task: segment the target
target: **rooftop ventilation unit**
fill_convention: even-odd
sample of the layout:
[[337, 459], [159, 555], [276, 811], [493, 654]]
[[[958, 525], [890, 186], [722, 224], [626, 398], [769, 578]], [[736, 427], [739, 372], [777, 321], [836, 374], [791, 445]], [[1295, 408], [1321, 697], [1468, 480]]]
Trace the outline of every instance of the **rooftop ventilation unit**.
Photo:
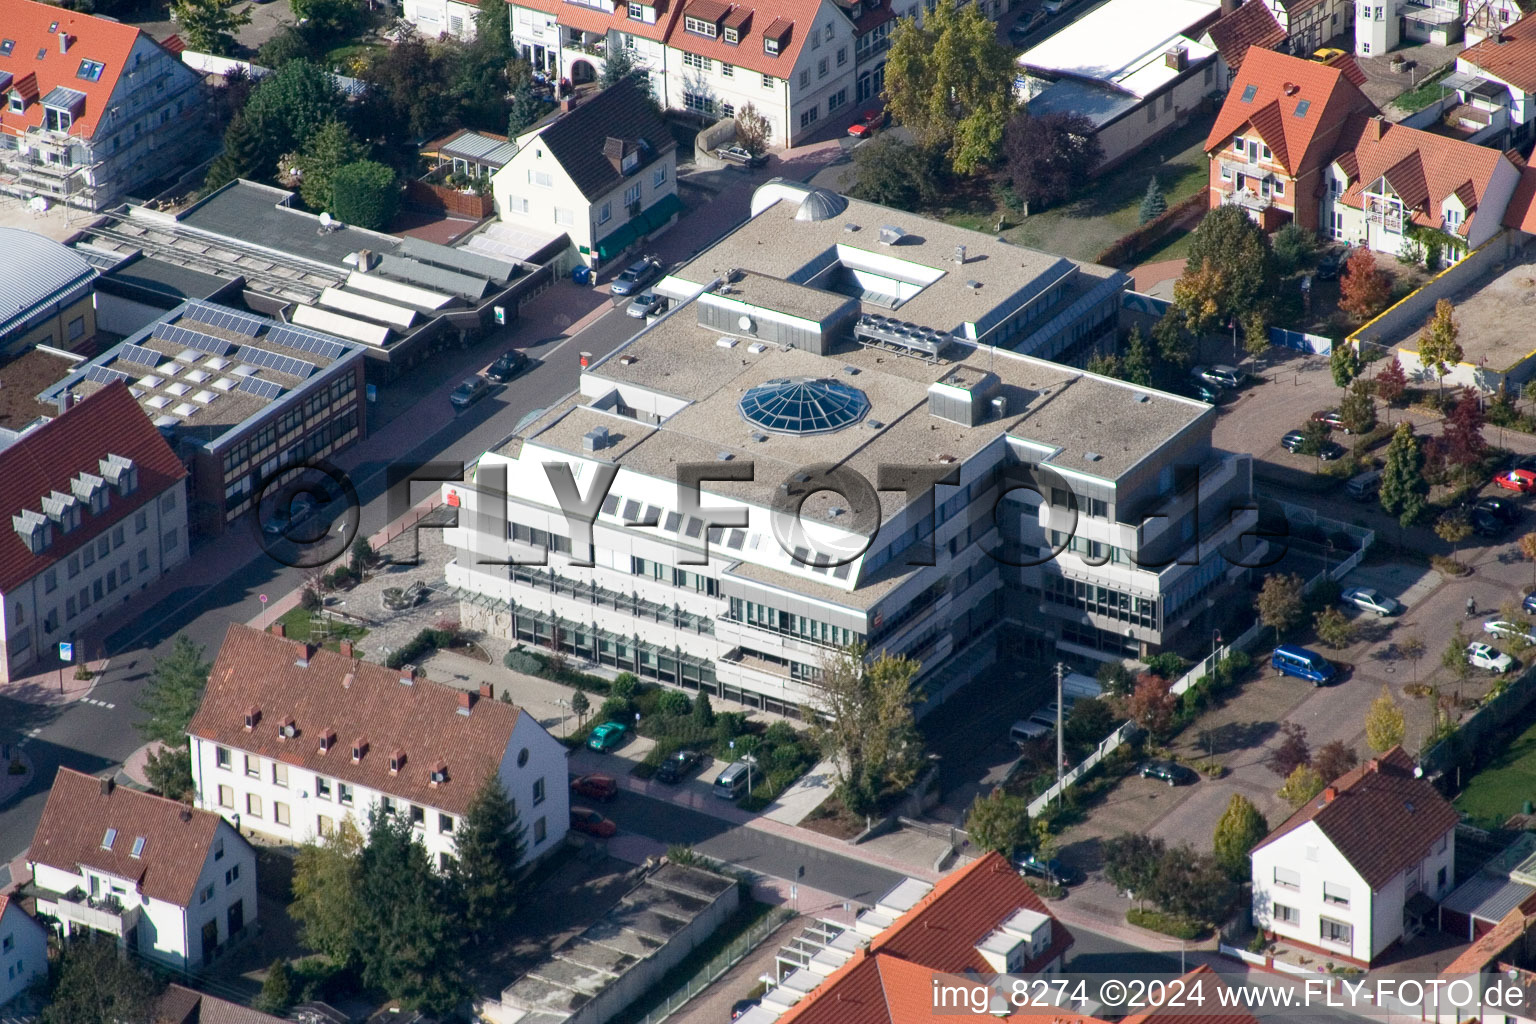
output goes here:
[[754, 442], [761, 443], [768, 441], [768, 435], [761, 433], [752, 433], [751, 438]]
[[1134, 398], [1136, 402], [1144, 404], [1150, 402], [1150, 396], [1144, 393], [1137, 393]]
[[734, 348], [738, 343], [738, 338], [723, 336], [716, 339], [716, 347], [724, 349]]
[[892, 245], [899, 244], [906, 234], [903, 228], [895, 226], [882, 226], [879, 230], [879, 242], [884, 245]]
[[974, 291], [978, 291], [982, 286], [981, 282], [974, 280], [968, 280], [966, 283], [969, 288]]
[[591, 429], [583, 435], [583, 449], [587, 452], [594, 452], [606, 449], [611, 443], [608, 428], [599, 426]]
[[767, 343], [759, 342], [754, 342], [747, 347], [750, 354], [759, 354], [765, 351], [768, 347]]
[[955, 262], [963, 266], [967, 260], [967, 249], [965, 245], [957, 245], [955, 248]]
[[1008, 401], [1006, 397], [1001, 395], [991, 399], [991, 407], [994, 415], [998, 418], [1006, 417], [1008, 413]]
[[860, 230], [859, 225], [850, 222], [843, 224], [843, 231], [846, 233], [855, 233]]
[[1181, 45], [1176, 45], [1165, 51], [1164, 60], [1166, 67], [1178, 71], [1186, 71], [1188, 64], [1188, 48]]
[[717, 460], [722, 462], [731, 461], [734, 457], [733, 453], [726, 451], [719, 451], [716, 456]]
[[846, 365], [842, 368], [844, 373], [851, 376], [858, 375], [860, 371], [856, 366]]
[[1083, 454], [1086, 461], [1093, 462], [1101, 461], [1103, 457], [1100, 453], [1090, 451]]

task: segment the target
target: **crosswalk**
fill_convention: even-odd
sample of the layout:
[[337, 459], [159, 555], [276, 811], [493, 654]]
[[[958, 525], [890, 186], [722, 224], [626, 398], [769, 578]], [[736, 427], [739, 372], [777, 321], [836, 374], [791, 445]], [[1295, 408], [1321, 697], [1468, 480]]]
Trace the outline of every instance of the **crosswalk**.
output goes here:
[[81, 698], [82, 702], [98, 706], [110, 710], [116, 707], [115, 703], [106, 702], [89, 697]]

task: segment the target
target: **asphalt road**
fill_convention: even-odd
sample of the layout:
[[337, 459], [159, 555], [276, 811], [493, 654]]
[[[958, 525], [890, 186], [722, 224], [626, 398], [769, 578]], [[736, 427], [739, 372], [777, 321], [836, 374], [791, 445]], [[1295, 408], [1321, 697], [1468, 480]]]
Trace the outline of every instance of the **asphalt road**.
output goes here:
[[[156, 658], [167, 651], [174, 636], [184, 632], [213, 657], [230, 623], [247, 621], [259, 613], [258, 593], [283, 594], [302, 584], [303, 571], [285, 566], [262, 552], [220, 580], [200, 577], [196, 562], [209, 549], [207, 541], [193, 550], [190, 562], [177, 571], [184, 585], [155, 604], [144, 607], [136, 620], [107, 639], [112, 666], [90, 696], [101, 704], [79, 701], [60, 707], [41, 707], [0, 697], [0, 734], [18, 737], [38, 728], [25, 747], [37, 770], [29, 786], [0, 812], [0, 885], [8, 881], [4, 866], [29, 845], [55, 773], [61, 765], [96, 774], [120, 763], [143, 743], [133, 724], [143, 717], [133, 705]], [[638, 322], [616, 309], [573, 338], [524, 346], [536, 365], [398, 456], [401, 461], [471, 460], [513, 432], [521, 419], [576, 389], [579, 351], [605, 355], [634, 334]], [[410, 381], [390, 386], [411, 388], [422, 406], [448, 408], [447, 395], [460, 380], [539, 327], [520, 323], [464, 352], [447, 355], [421, 368]], [[343, 451], [333, 461], [348, 474], [360, 498], [360, 534], [369, 535], [386, 525], [385, 461], [358, 462]], [[430, 492], [425, 484], [412, 489], [417, 501]]]

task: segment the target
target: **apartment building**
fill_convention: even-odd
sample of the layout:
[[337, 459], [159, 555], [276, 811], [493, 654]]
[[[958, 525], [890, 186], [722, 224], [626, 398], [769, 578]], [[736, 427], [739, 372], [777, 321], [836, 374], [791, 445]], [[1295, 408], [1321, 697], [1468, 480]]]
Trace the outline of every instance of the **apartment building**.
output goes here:
[[0, 266], [0, 293], [6, 296], [5, 312], [0, 312], [0, 359], [20, 355], [40, 345], [67, 348], [81, 347], [93, 340], [96, 330], [93, 288], [98, 272], [74, 251], [44, 236], [25, 230], [0, 227], [0, 251], [8, 254], [5, 263]]
[[348, 644], [335, 653], [247, 627], [232, 625], [216, 657], [200, 707], [189, 725], [197, 807], [220, 814], [237, 827], [295, 844], [333, 833], [346, 818], [365, 831], [373, 809], [408, 817], [434, 862], [444, 867], [454, 853], [454, 832], [483, 782], [498, 776], [521, 819], [528, 862], [541, 859], [560, 846], [570, 823], [565, 748], [524, 709], [493, 699], [489, 687], [471, 693], [428, 681], [408, 667], [397, 671], [355, 659]]
[[62, 766], [55, 778], [27, 856], [33, 878], [26, 891], [36, 899], [39, 911], [58, 919], [65, 935], [94, 931], [114, 937], [121, 946], [176, 970], [202, 969], [257, 924], [256, 856], [250, 844], [221, 817], [158, 796], [114, 785], [112, 778], [97, 778]]
[[1420, 778], [1415, 762], [1398, 746], [1341, 776], [1279, 826], [1251, 852], [1254, 922], [1272, 938], [1312, 950], [1333, 960], [1368, 967], [1389, 948], [1436, 923], [1436, 906], [1455, 885], [1455, 829], [1460, 816], [1427, 779]]
[[[446, 536], [458, 553], [445, 572], [466, 624], [673, 684], [790, 715], [815, 697], [824, 657], [854, 641], [921, 660], [927, 692], [937, 697], [985, 668], [1005, 635], [1093, 662], [1148, 652], [1186, 627], [1242, 569], [1215, 554], [1253, 524], [1253, 513], [1232, 510], [1251, 496], [1251, 459], [1211, 448], [1211, 407], [1020, 353], [1084, 358], [1115, 331], [1124, 276], [821, 190], [775, 182], [757, 190], [748, 222], [656, 286], [677, 303], [667, 315], [582, 373], [579, 394], [552, 405], [480, 460], [474, 485], [447, 484], [445, 500], [469, 511]], [[567, 464], [598, 511], [590, 533], [563, 511], [545, 463]], [[702, 509], [689, 506], [677, 478], [682, 465], [703, 465]], [[816, 483], [838, 466], [832, 494]]]
[[23, 909], [19, 900], [0, 893], [0, 966], [4, 967], [5, 977], [0, 980], [0, 1010], [14, 998], [27, 990], [37, 980], [46, 978], [48, 966], [47, 951], [47, 932], [43, 926]]
[[84, 626], [125, 605], [134, 595], [188, 558], [186, 471], [125, 386], [105, 386], [48, 421], [20, 433], [0, 430], [0, 514], [8, 514], [11, 528], [0, 532], [0, 682], [56, 666], [57, 643], [72, 640]]
[[93, 17], [32, 0], [8, 0], [0, 41], [0, 192], [29, 200], [39, 198], [91, 210], [102, 209], [148, 185], [154, 194], [175, 184], [173, 175], [194, 164], [217, 142], [207, 115], [203, 78], [138, 29], [112, 19]]

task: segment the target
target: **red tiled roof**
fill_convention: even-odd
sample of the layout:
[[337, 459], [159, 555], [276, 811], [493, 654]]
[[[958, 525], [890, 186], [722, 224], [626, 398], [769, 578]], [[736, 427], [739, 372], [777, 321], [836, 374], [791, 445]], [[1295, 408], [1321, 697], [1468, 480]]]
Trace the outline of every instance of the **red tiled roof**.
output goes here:
[[[29, 860], [75, 874], [83, 866], [134, 881], [145, 896], [185, 908], [190, 905], [222, 818], [214, 813], [194, 809], [178, 802], [124, 787], [107, 785], [100, 779], [62, 766], [56, 775], [27, 856]], [[117, 829], [111, 851], [102, 847], [108, 828]], [[147, 839], [138, 859], [131, 855], [137, 837]]]
[[731, 10], [732, 5], [722, 0], [691, 0], [684, 6], [684, 14], [708, 22], [718, 24], [724, 15]]
[[[1210, 1012], [1192, 1011], [1186, 1007], [1160, 1006], [1152, 1009], [1128, 1015], [1119, 1024], [1257, 1024], [1255, 1017], [1250, 1013], [1240, 1010], [1225, 1014]], [[1207, 1008], [1217, 1001], [1212, 998], [1214, 991], [1210, 986], [1229, 988], [1225, 981], [1209, 965], [1201, 964], [1184, 975], [1185, 980], [1199, 976], [1200, 990]]]
[[[458, 714], [462, 691], [418, 678], [410, 687], [401, 683], [401, 672], [324, 650], [310, 650], [306, 666], [297, 664], [304, 645], [235, 623], [229, 629], [211, 671], [202, 702], [187, 729], [191, 735], [462, 816], [481, 783], [499, 768], [522, 708], [475, 696], [468, 715]], [[350, 746], [357, 737], [367, 737], [368, 748], [358, 764], [351, 761]], [[329, 752], [320, 752], [318, 738], [325, 729], [335, 729], [337, 742]], [[389, 770], [390, 752], [404, 750], [408, 762], [394, 775]], [[279, 738], [280, 723], [291, 715], [298, 731], [293, 739]], [[432, 783], [433, 764], [446, 761], [447, 781]], [[254, 705], [261, 711], [253, 730], [244, 729], [246, 711]]]
[[561, 26], [604, 35], [611, 29], [624, 33], [661, 42], [668, 33], [682, 6], [679, 0], [656, 0], [653, 6], [656, 12], [656, 22], [648, 24], [641, 20], [627, 17], [627, 4], [616, 4], [613, 14], [608, 14], [599, 9], [563, 0], [516, 0], [517, 6], [541, 11], [555, 17]]
[[1314, 822], [1335, 848], [1375, 891], [1424, 858], [1433, 844], [1458, 823], [1459, 814], [1426, 779], [1414, 777], [1415, 762], [1398, 746], [1350, 771], [1333, 783], [1334, 799], [1328, 801], [1325, 794], [1305, 804], [1254, 848], [1264, 848], [1309, 821]]
[[1520, 180], [1506, 208], [1502, 221], [1504, 226], [1517, 229], [1529, 233], [1536, 233], [1536, 167], [1526, 166], [1522, 168]]
[[[184, 467], [123, 384], [116, 382], [95, 392], [69, 410], [0, 451], [0, 593], [10, 591], [88, 543], [187, 475]], [[132, 459], [138, 468], [138, 489], [125, 498], [114, 492], [103, 514], [94, 516], [86, 507], [79, 527], [65, 534], [54, 528], [52, 544], [35, 556], [9, 521], [24, 509], [42, 512], [42, 499], [56, 490], [69, 495], [73, 478], [82, 472], [100, 475], [99, 461], [114, 453]]]
[[[1374, 106], [1340, 68], [1253, 47], [1246, 54], [1204, 146], [1208, 154], [1230, 145], [1232, 138], [1252, 126], [1275, 154], [1285, 153], [1280, 162], [1293, 177], [1331, 160], [1339, 128], [1351, 113], [1378, 113]], [[1254, 93], [1248, 102], [1242, 100], [1251, 85]], [[1302, 115], [1296, 114], [1302, 103], [1308, 104]]]
[[170, 53], [174, 55], [179, 55], [185, 51], [186, 47], [185, 43], [178, 34], [173, 33], [161, 41], [161, 45]]
[[[0, 57], [0, 72], [9, 72], [15, 79], [12, 86], [35, 74], [31, 98], [44, 95], [59, 85], [86, 95], [83, 111], [74, 120], [70, 133], [89, 138], [93, 133], [141, 32], [135, 27], [70, 11], [33, 0], [5, 0], [4, 17], [0, 21], [0, 36], [14, 43], [9, 57]], [[0, 107], [0, 126], [15, 136], [44, 122], [42, 105], [30, 101], [22, 114], [12, 113], [6, 105]], [[102, 63], [106, 67], [95, 83], [76, 77], [83, 59]], [[59, 34], [67, 34], [71, 41], [66, 52], [60, 53]], [[49, 28], [56, 23], [58, 28], [52, 33]]]
[[1345, 53], [1335, 56], [1324, 64], [1328, 66], [1339, 70], [1349, 82], [1357, 87], [1363, 87], [1367, 81], [1367, 77], [1360, 67], [1353, 54]]
[[1235, 11], [1220, 18], [1208, 31], [1221, 56], [1234, 72], [1239, 69], [1246, 54], [1251, 47], [1269, 50], [1275, 50], [1288, 39], [1288, 35], [1275, 18], [1266, 3], [1256, 1], [1240, 5]]
[[1503, 42], [1492, 36], [1462, 51], [1457, 57], [1489, 75], [1529, 92], [1536, 92], [1536, 19], [1521, 18], [1513, 24], [1504, 27], [1502, 33]]
[[153, 1007], [152, 1024], [281, 1024], [284, 1018], [269, 1015], [172, 982], [159, 997]]
[[[683, 20], [675, 20], [667, 38], [667, 45], [708, 58], [781, 79], [788, 79], [800, 52], [805, 44], [820, 5], [820, 0], [776, 0], [771, 10], [759, 10], [748, 4], [735, 4], [725, 18], [725, 24], [735, 24], [745, 10], [750, 16], [750, 24], [741, 21], [737, 45], [726, 42], [723, 35], [711, 38], [687, 32]], [[771, 55], [764, 51], [764, 39], [779, 40], [779, 53]], [[759, 31], [756, 27], [767, 25]]]
[[895, 955], [935, 971], [957, 973], [968, 968], [984, 972], [990, 969], [975, 947], [989, 934], [1020, 909], [1029, 909], [1053, 918], [1052, 942], [1042, 955], [1023, 966], [1022, 973], [1029, 973], [1065, 953], [1074, 940], [1067, 928], [1055, 919], [1043, 902], [1007, 860], [997, 853], [990, 853], [941, 879], [921, 901], [872, 941], [870, 950]]

